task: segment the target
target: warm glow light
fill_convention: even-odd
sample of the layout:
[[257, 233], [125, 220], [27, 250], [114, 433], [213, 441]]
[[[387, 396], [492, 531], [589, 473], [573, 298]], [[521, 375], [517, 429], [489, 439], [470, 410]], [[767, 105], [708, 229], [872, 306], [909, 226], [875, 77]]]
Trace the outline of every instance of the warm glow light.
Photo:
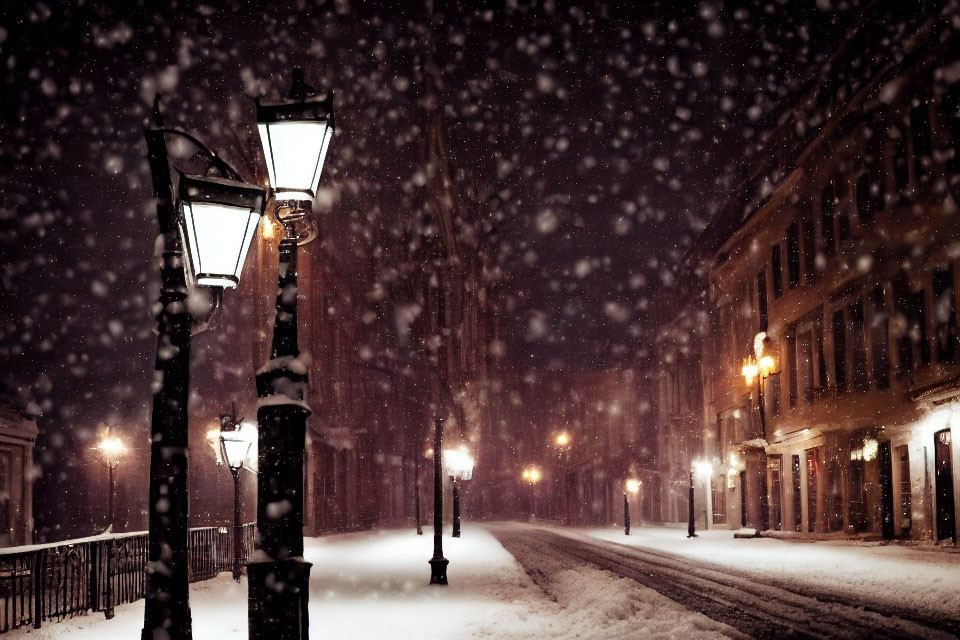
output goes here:
[[570, 444], [570, 438], [568, 434], [564, 432], [561, 433], [556, 436], [556, 444], [561, 447]]
[[126, 446], [123, 441], [116, 437], [107, 435], [102, 438], [95, 448], [98, 450], [103, 459], [104, 463], [110, 466], [116, 466], [119, 462], [121, 457], [127, 450]]
[[459, 448], [443, 450], [442, 455], [443, 464], [447, 471], [448, 475], [461, 480], [470, 480], [475, 462], [471, 455], [462, 447]]
[[541, 472], [537, 467], [531, 466], [524, 469], [522, 475], [523, 479], [532, 484], [539, 482], [541, 478]]
[[693, 462], [693, 469], [697, 475], [706, 478], [712, 477], [712, 464], [707, 461], [699, 460]]
[[636, 479], [628, 479], [626, 482], [626, 489], [629, 493], [633, 493], [635, 494], [639, 492], [642, 482]]
[[750, 385], [757, 376], [759, 372], [759, 368], [752, 359], [748, 359], [744, 364], [742, 368], [742, 375], [743, 375], [747, 385]]
[[773, 372], [775, 365], [773, 358], [769, 355], [765, 355], [760, 359], [759, 364], [760, 371], [764, 377], [770, 376], [768, 375]]

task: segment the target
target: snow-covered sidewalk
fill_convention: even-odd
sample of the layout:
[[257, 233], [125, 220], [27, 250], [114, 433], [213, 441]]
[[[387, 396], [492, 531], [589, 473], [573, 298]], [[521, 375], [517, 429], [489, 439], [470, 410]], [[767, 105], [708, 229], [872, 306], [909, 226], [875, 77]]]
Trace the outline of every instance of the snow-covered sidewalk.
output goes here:
[[766, 538], [734, 539], [732, 531], [717, 529], [697, 532], [697, 538], [687, 539], [685, 529], [643, 526], [633, 528], [630, 536], [625, 536], [622, 528], [586, 529], [553, 528], [558, 532], [573, 536], [585, 535], [639, 548], [672, 554], [741, 575], [751, 576], [795, 590], [804, 590], [846, 599], [878, 602], [891, 607], [906, 607], [930, 615], [955, 615], [960, 608], [960, 555], [879, 542], [815, 541]]
[[[306, 556], [312, 563], [310, 606], [311, 638], [400, 638], [437, 639], [486, 638], [506, 639], [547, 638], [709, 638], [734, 635], [730, 629], [682, 606], [635, 582], [595, 568], [554, 566], [543, 568], [550, 573], [549, 593], [531, 579], [509, 553], [483, 528], [467, 525], [460, 540], [444, 536], [445, 555], [450, 560], [448, 588], [428, 586], [432, 536], [418, 536], [411, 530], [387, 530], [308, 539]], [[246, 638], [246, 583], [235, 584], [227, 573], [190, 587], [195, 639]], [[7, 637], [64, 638], [78, 640], [140, 637], [143, 601], [118, 607], [115, 619], [107, 621], [98, 613], [59, 623], [46, 623], [40, 630], [22, 629]]]

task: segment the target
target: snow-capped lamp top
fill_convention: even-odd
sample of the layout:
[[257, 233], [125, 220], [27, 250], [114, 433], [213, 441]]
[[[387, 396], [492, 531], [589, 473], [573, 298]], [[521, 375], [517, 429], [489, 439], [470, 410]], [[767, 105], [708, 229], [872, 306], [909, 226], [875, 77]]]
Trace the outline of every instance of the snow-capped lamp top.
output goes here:
[[332, 91], [320, 94], [304, 82], [302, 69], [293, 69], [293, 81], [288, 100], [274, 103], [261, 103], [258, 98], [256, 106], [258, 128], [268, 171], [270, 186], [277, 201], [312, 201], [316, 196], [318, 184], [330, 141], [335, 129]]
[[238, 181], [222, 178], [182, 174], [179, 175], [180, 230], [187, 257], [187, 272], [191, 286], [236, 288], [248, 249], [255, 234], [265, 207], [266, 195], [264, 189]]

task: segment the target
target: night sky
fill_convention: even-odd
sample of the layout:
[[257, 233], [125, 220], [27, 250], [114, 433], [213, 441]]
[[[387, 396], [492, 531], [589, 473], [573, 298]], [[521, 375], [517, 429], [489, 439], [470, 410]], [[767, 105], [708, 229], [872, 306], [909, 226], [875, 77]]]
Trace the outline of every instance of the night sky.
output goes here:
[[[291, 67], [302, 65], [311, 84], [335, 89], [339, 130], [326, 163], [318, 206], [326, 236], [339, 238], [341, 269], [371, 250], [371, 238], [420, 223], [425, 52], [431, 47], [441, 71], [439, 91], [453, 163], [465, 180], [489, 192], [492, 215], [505, 221], [496, 245], [486, 249], [504, 274], [510, 325], [507, 354], [520, 367], [597, 367], [642, 362], [650, 355], [646, 311], [657, 292], [674, 284], [676, 264], [767, 132], [855, 17], [856, 4], [834, 1], [581, 3], [438, 3], [438, 12], [415, 3], [303, 2], [263, 3], [84, 3], [50, 2], [3, 3], [0, 14], [0, 371], [6, 393], [40, 416], [41, 452], [48, 481], [82, 459], [77, 453], [103, 423], [148, 421], [155, 340], [151, 307], [160, 288], [152, 253], [157, 232], [141, 129], [156, 90], [163, 91], [167, 123], [197, 134], [231, 161], [251, 181], [264, 179], [251, 98], [285, 93]], [[225, 336], [197, 339], [206, 372], [193, 373], [198, 395], [252, 382], [252, 374], [223, 359]], [[377, 283], [354, 282], [360, 294]]]

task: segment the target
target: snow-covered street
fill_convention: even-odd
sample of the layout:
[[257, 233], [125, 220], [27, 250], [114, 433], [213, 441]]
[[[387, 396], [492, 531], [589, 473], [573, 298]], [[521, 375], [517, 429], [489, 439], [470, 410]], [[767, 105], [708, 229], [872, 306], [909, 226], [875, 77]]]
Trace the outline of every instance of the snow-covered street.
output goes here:
[[[432, 536], [396, 529], [307, 539], [307, 557], [313, 564], [310, 600], [311, 638], [668, 638], [763, 637], [788, 634], [804, 637], [951, 637], [960, 627], [957, 616], [960, 580], [960, 555], [891, 545], [763, 539], [734, 540], [730, 531], [707, 531], [690, 541], [680, 529], [638, 527], [627, 537], [615, 529], [575, 529], [537, 524], [499, 523], [465, 526], [462, 539], [443, 538], [450, 582], [448, 588], [428, 586]], [[225, 572], [216, 579], [192, 585], [191, 600], [195, 638], [246, 638], [246, 583], [235, 584]], [[93, 639], [138, 637], [142, 625], [143, 601], [118, 607], [115, 620], [105, 620], [100, 613], [14, 632], [11, 637]]]

